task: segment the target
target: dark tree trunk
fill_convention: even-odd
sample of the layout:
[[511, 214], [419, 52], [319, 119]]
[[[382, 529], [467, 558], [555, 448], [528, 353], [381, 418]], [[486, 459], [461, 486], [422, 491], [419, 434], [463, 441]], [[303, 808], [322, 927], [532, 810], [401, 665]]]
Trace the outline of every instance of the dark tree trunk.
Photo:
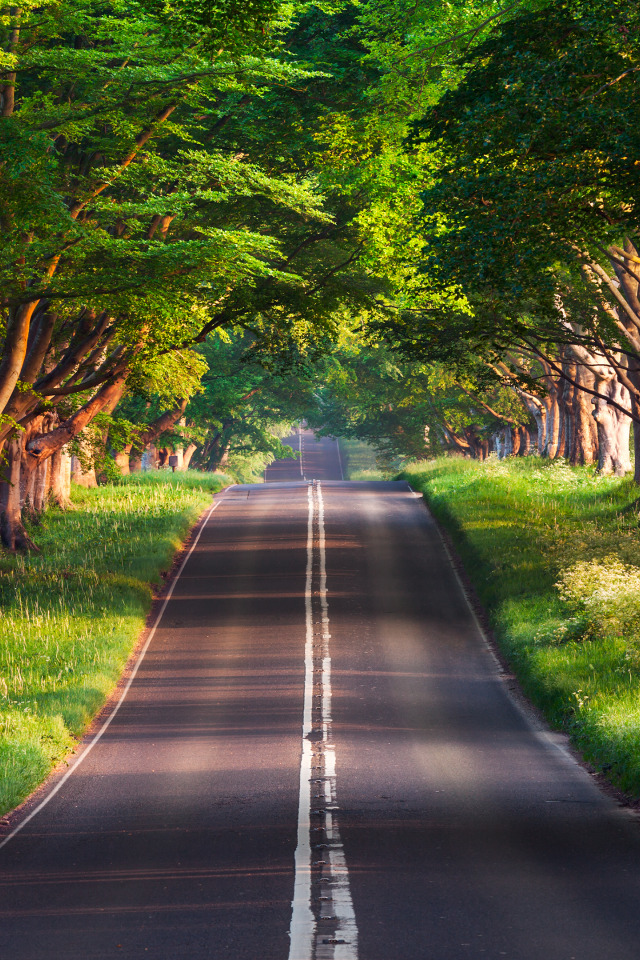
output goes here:
[[207, 464], [207, 471], [215, 471], [224, 466], [228, 459], [229, 450], [232, 434], [233, 420], [228, 420], [223, 422], [221, 431], [217, 435], [211, 449]]
[[[574, 388], [572, 396], [571, 420], [572, 428], [572, 441], [569, 453], [569, 460], [574, 465], [586, 465], [593, 464], [598, 459], [598, 428], [593, 416], [592, 396], [583, 389]], [[593, 389], [595, 384], [593, 376], [580, 365], [576, 370], [575, 375], [576, 380], [579, 384]]]
[[11, 437], [5, 449], [6, 458], [3, 479], [0, 483], [0, 538], [3, 546], [12, 551], [23, 549], [38, 549], [27, 533], [22, 520], [21, 497], [21, 472], [24, 444], [24, 433], [18, 432]]
[[138, 472], [142, 469], [142, 457], [145, 449], [150, 445], [164, 432], [172, 429], [182, 417], [188, 403], [188, 399], [183, 399], [176, 408], [164, 412], [144, 429], [132, 445], [128, 468], [131, 473]]

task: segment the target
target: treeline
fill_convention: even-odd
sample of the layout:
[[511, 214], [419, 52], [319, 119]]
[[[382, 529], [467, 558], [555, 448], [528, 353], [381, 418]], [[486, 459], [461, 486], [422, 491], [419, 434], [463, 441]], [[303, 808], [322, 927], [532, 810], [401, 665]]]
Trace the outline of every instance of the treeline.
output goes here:
[[232, 456], [247, 473], [282, 450], [278, 437], [303, 414], [327, 430], [359, 436], [390, 452], [419, 457], [448, 448], [479, 457], [537, 450], [620, 474], [631, 469], [629, 434], [633, 426], [637, 482], [640, 478], [640, 259], [637, 248], [639, 10], [630, 0], [514, 4], [375, 0], [314, 5], [266, 0], [183, 0], [168, 7], [145, 0], [45, 0], [34, 6], [4, 6], [0, 22], [0, 319], [3, 348], [0, 364], [1, 536], [8, 549], [32, 545], [22, 521], [53, 499], [65, 504], [70, 456], [103, 478], [138, 468], [151, 445], [162, 462], [172, 454], [202, 469], [218, 469]]
[[[420, 185], [419, 202], [415, 205], [420, 249], [403, 301], [384, 333], [406, 361], [439, 364], [437, 395], [430, 397], [433, 414], [427, 421], [442, 443], [480, 457], [493, 447], [504, 453], [537, 446], [540, 452], [622, 475], [631, 469], [629, 434], [633, 427], [636, 482], [640, 482], [640, 260], [638, 249], [640, 10], [634, 2], [569, 1], [555, 4], [524, 3], [511, 6], [506, 17], [497, 16], [481, 39], [474, 25], [459, 34], [469, 46], [449, 67], [450, 75], [440, 80], [431, 105], [412, 123], [406, 149], [408, 171]], [[438, 44], [407, 40], [399, 60], [438, 58]], [[485, 4], [487, 23], [494, 10]]]
[[[175, 3], [48, 0], [40, 4], [3, 7], [0, 27], [1, 57], [0, 278], [3, 348], [0, 364], [0, 447], [4, 460], [0, 507], [2, 540], [8, 548], [31, 545], [22, 521], [25, 510], [39, 511], [56, 471], [50, 465], [61, 451], [90, 458], [99, 447], [113, 452], [119, 462], [180, 422], [190, 400], [203, 394], [202, 375], [227, 378], [237, 343], [245, 345], [237, 362], [259, 379], [259, 369], [277, 376], [327, 349], [336, 325], [333, 314], [366, 294], [348, 281], [361, 245], [354, 222], [364, 203], [355, 166], [346, 171], [333, 163], [331, 125], [358, 124], [358, 99], [367, 75], [358, 65], [357, 40], [340, 41], [340, 15], [264, 0]], [[214, 435], [200, 461], [211, 466], [233, 420], [244, 416], [243, 400], [260, 388], [253, 382], [221, 411], [208, 409]], [[202, 441], [205, 416], [196, 401], [184, 424]]]

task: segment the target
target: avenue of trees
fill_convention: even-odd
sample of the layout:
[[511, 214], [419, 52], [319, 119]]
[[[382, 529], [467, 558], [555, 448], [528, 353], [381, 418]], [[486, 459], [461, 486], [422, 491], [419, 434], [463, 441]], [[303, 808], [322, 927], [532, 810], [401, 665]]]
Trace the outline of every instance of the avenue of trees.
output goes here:
[[66, 499], [70, 453], [101, 477], [139, 469], [145, 449], [205, 470], [224, 468], [229, 458], [279, 455], [286, 426], [304, 415], [324, 430], [359, 436], [393, 455], [419, 457], [449, 449], [478, 457], [537, 452], [623, 475], [631, 470], [630, 435], [640, 484], [640, 249], [636, 196], [640, 165], [640, 12], [632, 0], [504, 3], [421, 0], [330, 1], [316, 4], [268, 0], [43, 0], [2, 7], [0, 23], [0, 339], [1, 537], [7, 549], [31, 546], [23, 517]]

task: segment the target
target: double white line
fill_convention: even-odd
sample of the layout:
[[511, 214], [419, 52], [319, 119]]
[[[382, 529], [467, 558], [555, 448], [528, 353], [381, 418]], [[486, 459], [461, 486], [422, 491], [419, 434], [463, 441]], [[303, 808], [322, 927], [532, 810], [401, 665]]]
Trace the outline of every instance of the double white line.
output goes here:
[[295, 881], [290, 932], [291, 942], [288, 960], [358, 960], [358, 934], [351, 896], [348, 872], [338, 825], [339, 810], [336, 798], [336, 758], [331, 729], [331, 668], [323, 497], [320, 484], [314, 482], [308, 489], [307, 557], [305, 599], [306, 616], [305, 677], [297, 845], [295, 857]]

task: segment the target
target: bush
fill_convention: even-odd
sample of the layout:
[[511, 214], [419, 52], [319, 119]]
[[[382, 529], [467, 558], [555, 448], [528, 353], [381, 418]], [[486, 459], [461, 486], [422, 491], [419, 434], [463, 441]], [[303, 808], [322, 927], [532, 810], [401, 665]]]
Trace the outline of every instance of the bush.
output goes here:
[[599, 560], [577, 562], [562, 573], [556, 585], [560, 594], [577, 612], [582, 613], [588, 624], [588, 634], [592, 637], [601, 636], [616, 637], [632, 643], [640, 642], [640, 568], [623, 563], [615, 555]]

